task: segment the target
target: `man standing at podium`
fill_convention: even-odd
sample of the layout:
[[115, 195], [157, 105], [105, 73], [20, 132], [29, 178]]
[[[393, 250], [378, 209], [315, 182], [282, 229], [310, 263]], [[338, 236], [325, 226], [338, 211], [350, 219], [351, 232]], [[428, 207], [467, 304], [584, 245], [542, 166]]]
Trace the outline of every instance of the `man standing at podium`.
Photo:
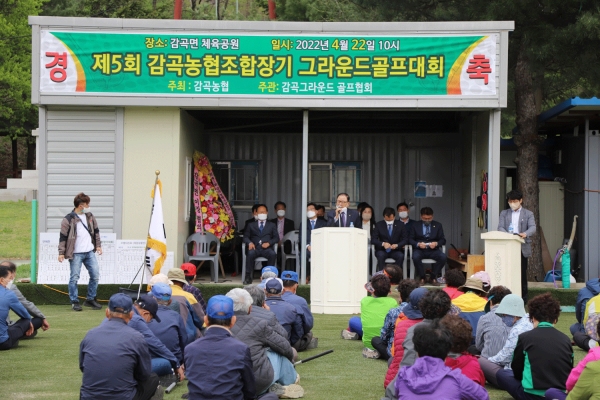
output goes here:
[[257, 209], [258, 220], [249, 224], [245, 229], [243, 241], [248, 247], [246, 259], [246, 273], [243, 284], [248, 285], [252, 283], [252, 276], [254, 269], [255, 259], [258, 257], [266, 257], [268, 265], [275, 265], [276, 259], [276, 254], [272, 247], [279, 242], [279, 236], [276, 225], [273, 222], [267, 221], [267, 206], [260, 204]]
[[530, 237], [536, 232], [536, 228], [534, 214], [529, 210], [522, 208], [523, 197], [521, 192], [517, 190], [512, 190], [507, 195], [507, 199], [510, 209], [505, 209], [500, 213], [498, 231], [505, 232], [517, 235], [524, 239], [525, 243], [522, 243], [521, 248], [522, 252], [521, 257], [521, 284], [522, 296], [524, 303], [527, 303], [528, 286], [527, 283], [527, 273], [528, 259], [532, 254]]
[[350, 202], [350, 196], [346, 193], [341, 193], [337, 196], [336, 205], [336, 209], [328, 212], [327, 227], [347, 227], [354, 226], [355, 222], [358, 220], [359, 216], [358, 212], [355, 210], [348, 209]]

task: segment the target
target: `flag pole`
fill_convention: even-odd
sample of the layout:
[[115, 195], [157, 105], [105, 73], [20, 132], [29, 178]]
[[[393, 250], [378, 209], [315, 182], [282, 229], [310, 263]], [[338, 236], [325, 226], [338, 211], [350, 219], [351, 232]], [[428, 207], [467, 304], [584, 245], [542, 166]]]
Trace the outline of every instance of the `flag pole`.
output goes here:
[[[152, 218], [154, 203], [154, 198], [156, 195], [156, 187], [157, 185], [160, 172], [161, 171], [157, 170], [155, 172], [155, 182], [153, 187], [154, 193], [154, 195], [152, 201], [151, 215], [150, 217], [149, 226], [147, 232], [149, 232], [151, 226]], [[138, 290], [138, 299], [139, 299], [144, 278], [145, 278], [145, 272], [148, 267], [146, 264], [146, 253], [145, 251], [144, 256], [142, 274], [140, 284]]]

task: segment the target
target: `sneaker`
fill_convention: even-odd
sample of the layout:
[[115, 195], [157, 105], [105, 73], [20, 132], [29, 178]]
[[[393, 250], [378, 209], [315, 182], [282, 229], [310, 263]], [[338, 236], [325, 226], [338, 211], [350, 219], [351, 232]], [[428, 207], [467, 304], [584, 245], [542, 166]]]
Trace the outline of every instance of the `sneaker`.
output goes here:
[[599, 345], [598, 341], [594, 340], [595, 339], [590, 339], [588, 345], [590, 349], [594, 348], [599, 346]]
[[313, 337], [307, 347], [307, 350], [312, 349], [314, 349], [318, 347], [318, 339], [319, 338]]
[[187, 393], [183, 393], [181, 396], [182, 399], [188, 399], [189, 397], [189, 392], [185, 392]]
[[363, 350], [362, 355], [363, 353], [363, 357], [370, 359], [378, 359], [380, 356], [379, 352], [376, 350], [372, 350], [368, 348], [365, 347]]
[[341, 331], [341, 337], [346, 340], [358, 340], [359, 338], [357, 333], [355, 332], [350, 332], [349, 330], [345, 329]]
[[284, 386], [278, 383], [274, 383], [267, 391], [277, 394], [280, 399], [295, 399], [303, 397], [304, 393], [304, 389], [300, 385], [296, 384], [292, 384], [290, 385]]
[[297, 372], [297, 376], [295, 382], [293, 383], [297, 385], [298, 383], [299, 385], [300, 380], [300, 376]]
[[75, 311], [82, 311], [82, 307], [81, 306], [77, 301], [76, 303], [72, 303], [72, 309]]
[[99, 310], [102, 309], [102, 305], [100, 304], [94, 299], [91, 300], [87, 299], [83, 304], [84, 306], [89, 307], [95, 310]]

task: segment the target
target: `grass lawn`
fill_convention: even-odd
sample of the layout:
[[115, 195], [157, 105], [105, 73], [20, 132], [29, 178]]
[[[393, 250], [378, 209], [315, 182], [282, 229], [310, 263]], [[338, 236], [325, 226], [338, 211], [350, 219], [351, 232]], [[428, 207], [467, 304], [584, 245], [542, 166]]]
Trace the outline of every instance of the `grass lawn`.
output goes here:
[[15, 202], [9, 201], [4, 202], [0, 202], [0, 259], [26, 259], [30, 258], [31, 244], [31, 203], [22, 201]]
[[[2, 380], [0, 387], [0, 399], [78, 399], [81, 376], [78, 366], [78, 357], [79, 345], [87, 330], [98, 325], [104, 317], [104, 311], [95, 311], [85, 308], [83, 312], [75, 313], [66, 306], [41, 306], [40, 308], [46, 315], [51, 326], [48, 332], [40, 332], [34, 340], [22, 341], [17, 349], [0, 353], [0, 376]], [[340, 338], [340, 331], [346, 326], [349, 315], [315, 315], [315, 334], [319, 339], [319, 348], [301, 353], [301, 359], [329, 349], [334, 349], [334, 353], [298, 366], [298, 371], [301, 376], [300, 384], [305, 388], [305, 400], [357, 399], [367, 399], [378, 400], [384, 394], [383, 381], [387, 367], [384, 361], [366, 359], [361, 356], [362, 342], [356, 341], [345, 341]], [[561, 331], [568, 334], [568, 328], [575, 320], [574, 313], [563, 313], [557, 326]], [[179, 385], [170, 395], [165, 394], [165, 399], [178, 399], [186, 390], [186, 383]], [[491, 399], [499, 400], [510, 399], [505, 393], [488, 387]], [[575, 363], [585, 356], [582, 350], [575, 349]]]

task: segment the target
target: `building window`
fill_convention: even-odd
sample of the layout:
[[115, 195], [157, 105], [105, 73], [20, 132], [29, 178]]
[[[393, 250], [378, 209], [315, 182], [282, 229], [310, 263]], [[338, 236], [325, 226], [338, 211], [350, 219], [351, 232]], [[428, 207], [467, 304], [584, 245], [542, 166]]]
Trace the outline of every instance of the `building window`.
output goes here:
[[213, 172], [221, 189], [232, 206], [252, 206], [258, 202], [258, 162], [252, 161], [218, 161], [212, 163]]
[[361, 175], [360, 163], [354, 162], [344, 162], [322, 163], [315, 162], [309, 164], [309, 201], [326, 206], [331, 208], [335, 207], [337, 193], [348, 193], [353, 207], [361, 201], [360, 185]]

